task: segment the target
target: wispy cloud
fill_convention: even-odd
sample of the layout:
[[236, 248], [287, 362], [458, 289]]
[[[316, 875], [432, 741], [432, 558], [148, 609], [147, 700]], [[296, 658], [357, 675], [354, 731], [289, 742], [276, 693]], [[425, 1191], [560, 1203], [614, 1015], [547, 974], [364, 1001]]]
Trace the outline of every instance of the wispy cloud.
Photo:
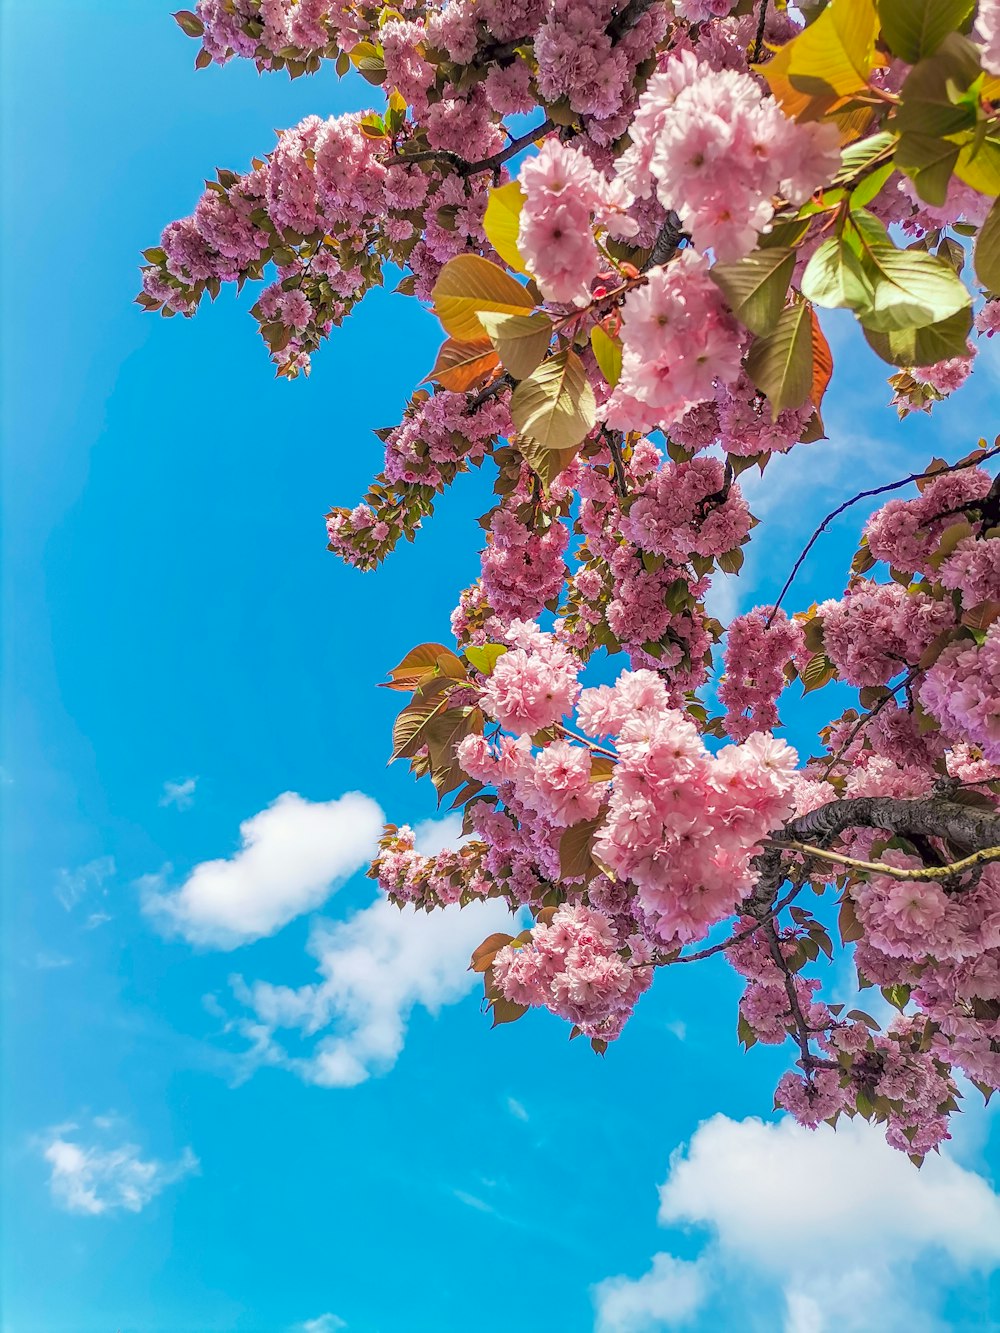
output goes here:
[[332, 1313], [325, 1313], [293, 1326], [292, 1333], [334, 1333], [338, 1330], [348, 1328], [347, 1322]]
[[[86, 1142], [80, 1126], [69, 1124], [55, 1127], [39, 1139], [40, 1150], [50, 1169], [49, 1186], [53, 1201], [66, 1211], [93, 1216], [120, 1211], [139, 1212], [168, 1186], [198, 1170], [199, 1161], [190, 1148], [186, 1148], [174, 1163], [143, 1157], [138, 1145], [127, 1142], [108, 1147], [101, 1141]], [[115, 1121], [96, 1119], [93, 1128], [106, 1134]]]
[[160, 807], [168, 807], [172, 806], [182, 811], [191, 807], [194, 800], [194, 795], [198, 780], [196, 776], [177, 781], [165, 781], [159, 803]]
[[320, 907], [336, 886], [362, 867], [373, 855], [384, 818], [377, 802], [357, 791], [327, 802], [313, 802], [289, 791], [240, 825], [240, 847], [232, 856], [199, 863], [178, 888], [170, 888], [167, 873], [145, 877], [139, 883], [144, 909], [168, 933], [180, 934], [193, 944], [229, 950], [252, 940], [271, 935], [300, 914]]
[[59, 953], [44, 951], [40, 951], [35, 955], [34, 962], [35, 968], [40, 971], [58, 970], [70, 966], [73, 961], [71, 957]]
[[[240, 975], [231, 979], [236, 997], [252, 1011], [252, 1017], [236, 1021], [236, 1029], [253, 1044], [246, 1055], [247, 1072], [264, 1063], [291, 1069], [307, 1082], [327, 1087], [351, 1087], [392, 1068], [402, 1050], [410, 1014], [418, 1005], [433, 1014], [468, 995], [482, 980], [468, 968], [472, 951], [487, 935], [512, 925], [514, 919], [504, 903], [497, 901], [450, 907], [429, 914], [407, 907], [401, 910], [382, 897], [344, 921], [316, 920], [310, 935], [308, 951], [317, 961], [321, 981], [295, 988], [259, 981], [248, 985]], [[301, 1037], [316, 1039], [310, 1055], [291, 1057], [276, 1036], [279, 1029], [297, 1030]]]
[[81, 902], [88, 897], [107, 896], [109, 880], [116, 874], [116, 863], [112, 856], [101, 856], [75, 869], [62, 868], [57, 873], [54, 890], [56, 898], [67, 911], [71, 911]]
[[523, 1122], [528, 1122], [530, 1117], [528, 1112], [522, 1104], [516, 1099], [512, 1097], [507, 1097], [507, 1108], [509, 1112], [514, 1118]]

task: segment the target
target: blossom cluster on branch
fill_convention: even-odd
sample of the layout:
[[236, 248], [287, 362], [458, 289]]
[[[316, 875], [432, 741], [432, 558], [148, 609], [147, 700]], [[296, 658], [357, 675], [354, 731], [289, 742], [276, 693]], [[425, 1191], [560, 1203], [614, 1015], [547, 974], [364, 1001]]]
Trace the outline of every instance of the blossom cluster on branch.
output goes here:
[[[391, 275], [397, 294], [430, 302], [446, 339], [397, 426], [380, 430], [385, 464], [362, 501], [327, 514], [328, 547], [353, 566], [370, 570], [431, 517], [437, 495], [471, 467], [491, 469], [495, 502], [482, 519], [481, 571], [452, 614], [453, 645], [421, 643], [388, 676], [409, 697], [395, 724], [392, 751], [465, 816], [461, 847], [423, 857], [407, 828], [388, 827], [371, 872], [393, 901], [432, 909], [495, 896], [532, 919], [519, 934], [491, 936], [472, 957], [496, 1023], [546, 1008], [605, 1051], [660, 970], [721, 955], [744, 980], [738, 1031], [743, 1044], [789, 1042], [794, 1066], [778, 1082], [776, 1102], [809, 1126], [857, 1113], [884, 1123], [889, 1141], [918, 1160], [947, 1136], [960, 1071], [987, 1095], [1000, 1084], [1000, 497], [996, 445], [932, 463], [900, 483], [867, 523], [852, 567], [821, 604], [796, 609], [790, 600], [798, 563], [776, 601], [720, 622], [709, 610], [713, 578], [738, 573], [756, 525], [738, 478], [792, 448], [829, 449], [821, 410], [835, 368], [820, 312], [845, 308], [891, 373], [892, 402], [904, 416], [960, 391], [1000, 316], [1000, 2], [822, 0], [795, 10], [763, 0], [410, 0], [394, 8], [317, 0], [204, 0], [175, 19], [200, 44], [198, 66], [242, 58], [298, 78], [325, 66], [369, 84], [377, 109], [293, 125], [244, 171], [220, 169], [188, 217], [169, 224], [145, 257], [140, 305], [186, 317], [228, 285], [260, 284], [252, 310], [279, 375], [293, 380], [364, 295]], [[776, 735], [793, 696], [835, 683], [856, 692], [856, 703], [821, 729], [819, 753], [802, 759]], [[852, 948], [861, 989], [876, 985], [899, 1015], [887, 1025], [822, 998], [821, 959]]]

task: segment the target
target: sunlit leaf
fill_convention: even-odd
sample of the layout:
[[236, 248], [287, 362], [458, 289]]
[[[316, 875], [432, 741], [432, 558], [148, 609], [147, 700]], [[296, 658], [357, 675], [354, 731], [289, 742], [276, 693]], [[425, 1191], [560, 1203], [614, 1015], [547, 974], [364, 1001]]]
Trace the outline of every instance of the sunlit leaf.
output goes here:
[[803, 274], [801, 285], [802, 293], [807, 299], [824, 308], [847, 308], [858, 310], [869, 308], [873, 299], [874, 289], [862, 266], [861, 261], [851, 248], [839, 237], [830, 237], [822, 242], [810, 259]]
[[433, 381], [453, 392], [463, 392], [484, 382], [499, 365], [499, 358], [491, 341], [485, 337], [473, 342], [463, 342], [450, 338], [445, 341], [439, 350], [435, 365], [425, 381]]
[[505, 368], [514, 379], [522, 380], [531, 375], [543, 358], [551, 340], [553, 327], [551, 319], [542, 312], [512, 315], [491, 311], [480, 311], [478, 317]]
[[710, 275], [725, 296], [736, 317], [752, 332], [765, 335], [774, 329], [783, 310], [788, 286], [795, 264], [795, 250], [783, 247], [771, 247], [755, 251], [736, 263], [716, 264], [710, 271]]
[[529, 273], [517, 245], [521, 210], [524, 200], [524, 194], [519, 184], [514, 181], [490, 190], [489, 197], [483, 219], [483, 228], [494, 249], [511, 268], [525, 274]]
[[788, 115], [801, 120], [819, 119], [868, 87], [869, 76], [876, 60], [875, 43], [879, 25], [874, 0], [831, 0], [817, 18], [777, 51], [769, 61], [754, 67], [767, 81], [774, 95]]
[[596, 405], [592, 389], [579, 356], [571, 350], [565, 350], [540, 365], [531, 376], [518, 384], [511, 398], [510, 409], [515, 428], [542, 448], [560, 450], [576, 448], [588, 434], [596, 421]]
[[612, 388], [616, 386], [620, 378], [622, 366], [622, 345], [620, 339], [611, 337], [600, 324], [592, 326], [590, 337], [591, 346], [599, 368], [605, 379]]
[[900, 250], [890, 246], [868, 246], [862, 257], [862, 265], [874, 289], [870, 308], [859, 313], [860, 322], [870, 331], [886, 333], [925, 327], [948, 319], [971, 306], [970, 294], [949, 264], [923, 250]]
[[490, 311], [509, 314], [523, 314], [534, 309], [534, 300], [525, 287], [497, 266], [479, 256], [464, 253], [453, 258], [444, 266], [432, 292], [434, 308], [446, 332], [459, 341], [474, 341], [482, 336], [483, 328], [478, 318], [479, 313]]
[[809, 399], [813, 377], [812, 325], [809, 305], [801, 302], [785, 307], [773, 332], [754, 341], [746, 358], [746, 370], [752, 381], [768, 398], [774, 419], [784, 409], [802, 407]]

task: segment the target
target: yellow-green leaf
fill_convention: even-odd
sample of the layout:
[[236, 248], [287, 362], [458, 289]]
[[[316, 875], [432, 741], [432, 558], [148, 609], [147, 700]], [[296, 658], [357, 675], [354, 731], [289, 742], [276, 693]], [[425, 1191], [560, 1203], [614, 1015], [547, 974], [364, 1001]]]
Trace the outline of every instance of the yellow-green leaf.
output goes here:
[[872, 285], [854, 251], [839, 237], [830, 237], [821, 243], [809, 261], [803, 274], [801, 288], [803, 294], [807, 299], [824, 308], [846, 308], [857, 310], [869, 308], [874, 294]]
[[967, 341], [972, 325], [972, 308], [967, 308], [946, 319], [920, 328], [881, 333], [863, 329], [866, 340], [879, 357], [891, 365], [903, 367], [919, 367], [933, 365], [940, 361], [967, 354]]
[[478, 317], [505, 368], [514, 379], [523, 380], [533, 372], [544, 356], [552, 337], [552, 320], [542, 312], [512, 315], [491, 311], [480, 311]]
[[746, 358], [746, 370], [751, 379], [770, 401], [773, 419], [785, 408], [797, 409], [809, 400], [813, 378], [813, 334], [810, 307], [802, 302], [786, 306], [771, 334], [756, 338]]
[[874, 289], [871, 307], [858, 314], [861, 323], [873, 332], [891, 332], [924, 327], [948, 319], [971, 305], [970, 294], [948, 263], [922, 250], [900, 250], [891, 245], [867, 246], [862, 257], [862, 265]]
[[512, 442], [540, 481], [545, 493], [549, 493], [552, 483], [575, 459], [579, 451], [579, 446], [563, 449], [544, 448], [525, 436], [515, 436]]
[[723, 293], [737, 318], [752, 332], [765, 335], [775, 327], [784, 307], [787, 290], [795, 264], [795, 251], [790, 248], [775, 246], [755, 251], [736, 263], [717, 264], [710, 270], [710, 276]]
[[446, 332], [459, 341], [473, 341], [482, 336], [483, 328], [477, 316], [488, 311], [510, 314], [523, 314], [534, 309], [534, 301], [526, 288], [496, 265], [476, 255], [464, 254], [451, 259], [444, 267], [432, 292], [434, 308]]
[[593, 325], [590, 335], [591, 347], [599, 368], [608, 384], [613, 388], [617, 385], [621, 375], [623, 350], [620, 339], [611, 337], [601, 325]]
[[865, 89], [875, 61], [875, 43], [879, 25], [874, 0], [831, 0], [816, 19], [776, 52], [770, 60], [755, 68], [767, 81], [775, 97], [789, 116], [802, 120], [818, 119]]
[[507, 652], [507, 648], [504, 644], [488, 643], [483, 645], [468, 645], [464, 650], [464, 655], [474, 668], [486, 676], [490, 676], [499, 658]]
[[594, 426], [596, 418], [596, 402], [583, 365], [578, 355], [571, 350], [565, 350], [543, 363], [514, 389], [510, 406], [513, 422], [518, 431], [545, 449], [563, 450], [575, 448], [584, 440]]
[[513, 182], [491, 189], [483, 220], [483, 228], [494, 249], [511, 268], [524, 274], [528, 273], [517, 244], [521, 210], [524, 200], [524, 195], [519, 183]]
[[920, 197], [927, 202], [939, 207], [945, 203], [951, 178], [958, 160], [960, 150], [959, 145], [949, 139], [909, 130], [900, 137], [895, 158], [895, 162], [899, 169], [912, 179]]

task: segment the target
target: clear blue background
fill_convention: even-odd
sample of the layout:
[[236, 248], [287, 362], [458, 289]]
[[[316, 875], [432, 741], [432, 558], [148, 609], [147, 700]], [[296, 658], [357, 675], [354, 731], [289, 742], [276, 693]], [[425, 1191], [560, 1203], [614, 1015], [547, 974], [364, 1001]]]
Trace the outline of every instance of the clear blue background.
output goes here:
[[[238, 824], [288, 789], [322, 801], [354, 788], [370, 793], [397, 822], [431, 815], [431, 795], [384, 761], [395, 699], [373, 685], [413, 642], [443, 636], [459, 590], [473, 578], [486, 478], [462, 478], [425, 531], [373, 577], [348, 571], [324, 551], [323, 510], [356, 501], [381, 458], [372, 427], [392, 424], [434, 357], [435, 323], [410, 300], [377, 292], [315, 359], [311, 380], [275, 381], [243, 299], [226, 293], [193, 321], [162, 321], [134, 307], [139, 251], [196, 202], [202, 178], [271, 148], [274, 128], [370, 103], [366, 84], [259, 76], [246, 63], [194, 74], [194, 48], [152, 0], [6, 4], [3, 16], [4, 669], [3, 1112], [5, 1151], [3, 1322], [11, 1331], [280, 1330], [329, 1310], [365, 1333], [584, 1331], [593, 1325], [590, 1285], [611, 1274], [644, 1272], [655, 1249], [697, 1254], [705, 1237], [658, 1230], [655, 1191], [672, 1153], [711, 1112], [767, 1116], [784, 1053], [758, 1049], [743, 1057], [734, 1040], [737, 979], [720, 964], [661, 977], [619, 1045], [602, 1062], [543, 1015], [491, 1034], [474, 999], [415, 1019], [393, 1071], [350, 1091], [314, 1089], [275, 1069], [234, 1086], [233, 1045], [202, 1005], [234, 969], [299, 985], [311, 979], [304, 920], [232, 957], [162, 939], [140, 912], [135, 880], [170, 863], [178, 874], [235, 848]], [[997, 384], [988, 366], [957, 402], [897, 427], [874, 361], [838, 328], [838, 405], [828, 413], [831, 437], [770, 470], [753, 501], [764, 522], [738, 593], [744, 606], [768, 598], [820, 515], [854, 489], [919, 469], [936, 447], [954, 457], [974, 444]], [[114, 1112], [148, 1155], [171, 1159], [190, 1143], [202, 1167], [136, 1213], [87, 1218], [58, 1211], [49, 1195], [37, 1137], [53, 1124]], [[112, 918], [93, 930], [56, 900], [60, 872], [112, 855], [117, 869], [96, 906]], [[858, 528], [852, 519], [819, 547], [802, 580], [798, 605], [841, 588]], [[985, 1276], [970, 1277], [943, 1296], [945, 1327], [992, 1328]], [[191, 810], [159, 806], [163, 782], [200, 775]], [[820, 705], [797, 710], [791, 738], [809, 751]], [[365, 880], [342, 890], [329, 910], [340, 917], [371, 898]], [[731, 1327], [777, 1327], [777, 1305], [746, 1310]], [[970, 1152], [981, 1171], [998, 1160], [985, 1121]], [[489, 1199], [489, 1210], [470, 1207], [455, 1192]]]

